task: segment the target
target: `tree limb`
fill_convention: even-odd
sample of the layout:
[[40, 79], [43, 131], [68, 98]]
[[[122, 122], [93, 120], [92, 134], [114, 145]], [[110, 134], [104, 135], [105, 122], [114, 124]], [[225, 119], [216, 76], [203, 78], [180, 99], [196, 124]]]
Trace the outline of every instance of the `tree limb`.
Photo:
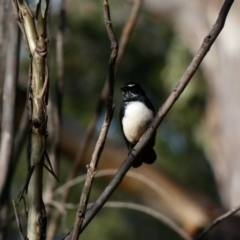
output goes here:
[[[202, 45], [196, 54], [193, 59], [180, 81], [159, 110], [154, 120], [146, 132], [138, 143], [134, 148], [133, 154], [129, 155], [125, 160], [114, 177], [93, 205], [87, 212], [82, 226], [81, 230], [82, 232], [85, 228], [103, 206], [121, 182], [127, 172], [130, 168], [135, 158], [146, 144], [154, 133], [168, 112], [184, 90], [194, 74], [200, 65], [203, 59], [206, 55], [210, 49], [212, 45], [224, 26], [225, 21], [229, 11], [234, 1], [232, 0], [225, 0], [218, 17], [216, 21], [208, 35], [204, 39]], [[71, 235], [72, 229], [68, 235]]]
[[[77, 152], [72, 170], [68, 177], [68, 181], [70, 181], [76, 177], [79, 170], [82, 165], [82, 162], [85, 157], [90, 144], [91, 139], [92, 139], [96, 124], [98, 120], [107, 97], [107, 92], [108, 80], [106, 79], [100, 96], [98, 101], [96, 105], [94, 116], [92, 117], [91, 121], [88, 126], [85, 134], [83, 140], [82, 138], [81, 145], [77, 148], [79, 149]], [[128, 43], [131, 35], [134, 29], [134, 27], [138, 18], [142, 0], [135, 0], [133, 5], [131, 11], [130, 15], [125, 25], [121, 34], [119, 46], [119, 53], [116, 60], [115, 73], [116, 74], [123, 56], [126, 50], [127, 43]], [[58, 224], [57, 223], [60, 219], [61, 213], [56, 211], [48, 229], [48, 239], [52, 239], [57, 229]], [[68, 199], [70, 192], [68, 189], [62, 197], [61, 202], [66, 203]]]

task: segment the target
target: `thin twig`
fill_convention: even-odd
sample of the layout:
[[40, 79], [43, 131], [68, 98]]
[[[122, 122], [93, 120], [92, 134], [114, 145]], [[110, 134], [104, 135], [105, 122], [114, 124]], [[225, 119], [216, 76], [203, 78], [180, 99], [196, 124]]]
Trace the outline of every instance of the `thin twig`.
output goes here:
[[81, 226], [84, 218], [91, 189], [95, 173], [96, 173], [98, 162], [99, 160], [106, 141], [107, 135], [111, 122], [113, 114], [113, 95], [114, 91], [115, 69], [115, 65], [118, 52], [118, 46], [116, 38], [114, 34], [111, 20], [110, 16], [110, 12], [109, 5], [107, 0], [103, 0], [103, 7], [105, 23], [112, 50], [110, 56], [109, 62], [108, 77], [107, 76], [108, 82], [108, 91], [106, 105], [106, 110], [105, 117], [99, 137], [94, 150], [90, 164], [86, 167], [88, 168], [87, 175], [85, 183], [80, 200], [79, 207], [77, 213], [73, 231], [72, 240], [76, 240], [79, 238]]
[[[146, 132], [138, 143], [134, 148], [133, 154], [130, 154], [125, 160], [113, 178], [105, 189], [93, 205], [87, 212], [81, 229], [82, 232], [85, 228], [103, 206], [121, 182], [126, 174], [130, 168], [135, 158], [146, 144], [152, 136], [168, 112], [179, 97], [190, 81], [195, 73], [214, 42], [224, 26], [226, 18], [234, 0], [225, 0], [218, 17], [216, 22], [213, 26], [209, 34], [205, 37], [201, 47], [196, 54], [193, 59], [180, 81], [159, 110], [154, 120]], [[68, 234], [70, 237], [72, 230]]]
[[12, 200], [13, 208], [14, 208], [14, 212], [18, 228], [19, 233], [22, 240], [26, 240], [27, 239], [24, 235], [23, 231], [22, 230], [21, 224], [19, 220], [18, 214], [16, 208], [16, 206], [14, 200]]
[[180, 235], [182, 239], [187, 240], [192, 240], [191, 236], [190, 236], [182, 229], [170, 218], [162, 213], [151, 208], [138, 204], [129, 202], [113, 201], [108, 201], [104, 206], [104, 207], [119, 208], [126, 208], [143, 212], [159, 220], [164, 223], [170, 228]]
[[[77, 154], [75, 167], [74, 166], [73, 171], [78, 172], [81, 162], [84, 157], [90, 142], [92, 138], [93, 134], [97, 121], [98, 120], [105, 101], [107, 96], [107, 87], [108, 81], [106, 80], [102, 90], [100, 98], [96, 106], [96, 110], [94, 115], [87, 129], [84, 140], [81, 143], [81, 145]], [[141, 6], [142, 0], [134, 0], [134, 3], [132, 7], [130, 15], [123, 29], [119, 42], [119, 47], [117, 59], [116, 58], [115, 75], [119, 67], [119, 65], [122, 60], [124, 54], [135, 25], [138, 18]], [[72, 174], [72, 179], [77, 175], [73, 174]]]
[[[73, 171], [74, 173], [71, 174], [71, 178], [69, 178], [69, 180], [73, 179], [76, 175], [75, 172], [78, 172], [81, 165], [82, 160], [84, 157], [89, 145], [89, 143], [92, 139], [95, 127], [98, 120], [104, 104], [107, 97], [107, 90], [108, 82], [106, 78], [106, 80], [102, 90], [101, 95], [97, 103], [95, 113], [89, 125], [88, 126], [85, 136], [79, 148], [75, 162], [75, 166], [73, 167]], [[134, 0], [134, 3], [129, 17], [124, 27], [120, 38], [119, 45], [118, 55], [116, 60], [115, 73], [115, 75], [118, 69], [119, 69], [119, 65], [125, 52], [127, 44], [128, 43], [139, 15], [140, 8], [141, 6], [142, 0]]]
[[[82, 161], [84, 158], [90, 144], [89, 144], [92, 139], [94, 132], [96, 124], [99, 118], [107, 96], [107, 91], [108, 81], [106, 80], [103, 87], [99, 100], [97, 102], [94, 115], [91, 120], [88, 126], [84, 137], [79, 147], [79, 151], [77, 152], [73, 167], [71, 172], [68, 178], [68, 182], [75, 178], [79, 172], [79, 170], [82, 165]], [[129, 17], [124, 27], [120, 38], [119, 47], [119, 53], [117, 57], [115, 69], [115, 75], [119, 67], [120, 61], [121, 61], [126, 49], [127, 44], [132, 33], [138, 17], [139, 16], [139, 12], [141, 5], [141, 0], [135, 0]], [[60, 220], [61, 212], [55, 212], [52, 223], [48, 228], [48, 232], [49, 234], [48, 239], [52, 239], [57, 229], [58, 224], [57, 224]], [[69, 197], [70, 193], [68, 189], [62, 197], [61, 202], [66, 203]]]
[[130, 15], [123, 29], [120, 40], [119, 41], [119, 48], [118, 55], [116, 63], [115, 72], [116, 73], [119, 68], [119, 65], [122, 60], [124, 54], [128, 43], [132, 33], [137, 21], [141, 7], [142, 3], [142, 0], [134, 0], [134, 3], [132, 7]]
[[[164, 223], [170, 228], [180, 235], [182, 239], [187, 240], [192, 240], [192, 237], [186, 232], [177, 225], [172, 219], [160, 212], [151, 208], [144, 206], [143, 205], [129, 202], [115, 201], [109, 201], [103, 206], [104, 208], [108, 207], [109, 208], [127, 208], [132, 210], [136, 210], [144, 213], [150, 216], [155, 218]], [[64, 211], [67, 209], [71, 209], [75, 208], [75, 205], [71, 204], [65, 204], [64, 206], [60, 206], [59, 203], [55, 202], [48, 203], [55, 207], [59, 208], [59, 207]], [[71, 235], [69, 234], [63, 239], [66, 240], [70, 240]], [[92, 205], [90, 202], [88, 206], [89, 209]]]
[[[127, 172], [126, 177], [129, 177], [142, 182], [144, 184], [145, 184], [153, 190], [167, 202], [171, 202], [172, 200], [172, 198], [167, 191], [165, 191], [162, 187], [158, 185], [153, 181], [149, 178], [144, 175], [134, 171], [132, 171], [131, 170]], [[87, 173], [69, 181], [61, 186], [57, 188], [53, 194], [56, 195], [61, 194], [65, 194], [66, 191], [70, 188], [82, 182], [86, 179]], [[100, 170], [96, 173], [95, 178], [97, 177], [101, 177], [110, 175], [114, 175], [117, 171], [119, 169], [103, 169], [105, 170]]]
[[240, 210], [240, 205], [236, 207], [227, 212], [214, 220], [210, 225], [211, 226], [209, 226], [194, 239], [197, 240], [201, 239], [207, 234], [217, 225]]
[[[146, 206], [139, 204], [129, 202], [117, 201], [108, 201], [104, 206], [104, 208], [125, 208], [142, 212], [164, 223], [170, 228], [176, 232], [182, 239], [187, 240], [192, 240], [192, 238], [187, 232], [182, 229], [170, 218], [164, 214], [156, 210]], [[73, 209], [77, 207], [75, 204], [66, 204], [62, 205], [58, 202], [52, 200], [49, 204], [54, 207], [56, 208], [60, 208], [62, 212], [66, 212], [66, 209]], [[92, 203], [89, 203], [87, 207], [88, 208], [92, 207]], [[69, 237], [64, 240], [71, 239]]]

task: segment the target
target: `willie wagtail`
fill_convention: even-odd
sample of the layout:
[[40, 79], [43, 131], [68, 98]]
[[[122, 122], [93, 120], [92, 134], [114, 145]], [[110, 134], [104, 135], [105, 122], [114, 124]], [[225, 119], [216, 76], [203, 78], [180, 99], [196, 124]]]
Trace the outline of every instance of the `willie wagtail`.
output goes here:
[[[127, 83], [121, 87], [123, 95], [123, 99], [121, 104], [120, 115], [121, 128], [123, 133], [123, 135], [130, 153], [132, 149], [137, 143], [145, 132], [153, 119], [155, 114], [154, 108], [152, 104], [141, 87], [139, 83]], [[148, 164], [152, 164], [155, 161], [157, 157], [155, 152], [153, 148], [155, 144], [155, 133], [148, 143], [136, 158], [133, 163], [132, 166], [136, 168], [142, 165], [143, 161]]]

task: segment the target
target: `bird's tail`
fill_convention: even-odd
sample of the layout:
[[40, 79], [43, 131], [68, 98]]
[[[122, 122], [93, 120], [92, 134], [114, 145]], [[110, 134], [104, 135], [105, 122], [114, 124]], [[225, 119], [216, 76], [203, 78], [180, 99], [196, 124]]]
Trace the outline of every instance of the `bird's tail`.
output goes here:
[[143, 162], [147, 164], [151, 164], [154, 163], [157, 158], [157, 156], [153, 148], [151, 147], [147, 147], [141, 151], [134, 161], [132, 165], [132, 167], [136, 168], [141, 166]]

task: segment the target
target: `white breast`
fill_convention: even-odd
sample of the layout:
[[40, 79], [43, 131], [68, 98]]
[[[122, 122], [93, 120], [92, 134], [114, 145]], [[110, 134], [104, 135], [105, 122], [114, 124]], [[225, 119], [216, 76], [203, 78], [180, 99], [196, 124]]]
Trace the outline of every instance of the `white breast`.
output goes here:
[[143, 103], [139, 102], [130, 102], [126, 107], [125, 114], [122, 120], [124, 134], [128, 141], [134, 143], [138, 141], [146, 130], [149, 123], [153, 118], [154, 117], [153, 112], [146, 107]]

